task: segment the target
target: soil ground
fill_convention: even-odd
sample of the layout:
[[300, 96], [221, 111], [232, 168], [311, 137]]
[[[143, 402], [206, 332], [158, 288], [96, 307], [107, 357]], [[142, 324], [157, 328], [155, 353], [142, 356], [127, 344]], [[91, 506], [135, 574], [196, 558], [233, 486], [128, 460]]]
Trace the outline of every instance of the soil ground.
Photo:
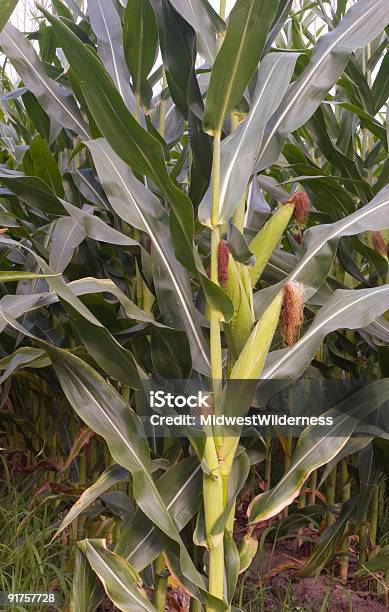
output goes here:
[[[340, 580], [332, 577], [327, 571], [316, 577], [299, 578], [298, 573], [309, 552], [308, 547], [304, 544], [296, 550], [295, 541], [270, 543], [265, 545], [262, 561], [258, 555], [244, 580], [243, 589], [242, 609], [249, 612], [387, 612], [388, 608], [380, 602], [377, 593], [373, 591], [377, 582], [373, 580], [370, 584], [366, 581], [358, 582], [352, 579], [346, 584], [342, 584]], [[169, 589], [167, 612], [189, 612], [189, 601], [186, 595], [181, 591]], [[350, 576], [357, 564], [350, 561]], [[238, 584], [238, 598], [243, 584]], [[332, 570], [338, 570], [335, 563]]]

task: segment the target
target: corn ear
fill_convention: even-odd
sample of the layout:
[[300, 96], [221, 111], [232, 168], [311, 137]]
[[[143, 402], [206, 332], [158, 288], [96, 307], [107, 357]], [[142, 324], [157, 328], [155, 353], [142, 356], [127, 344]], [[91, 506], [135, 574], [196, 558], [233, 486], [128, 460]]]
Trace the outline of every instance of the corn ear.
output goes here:
[[370, 240], [372, 248], [387, 260], [388, 260], [388, 254], [387, 241], [382, 231], [372, 231], [370, 234]]
[[248, 287], [247, 269], [246, 267], [234, 261], [233, 257], [229, 254], [227, 269], [226, 280], [223, 287], [230, 298], [234, 306], [234, 315], [232, 319], [229, 323], [224, 325], [224, 329], [228, 345], [235, 359], [238, 358], [253, 328], [254, 322], [254, 317], [252, 295], [252, 290], [250, 284]]
[[270, 348], [273, 337], [279, 321], [283, 300], [284, 291], [280, 291], [265, 311], [255, 326], [231, 372], [231, 379], [242, 379], [240, 380], [258, 379], [261, 375], [266, 357]]
[[[279, 321], [284, 298], [284, 290], [281, 290], [267, 308], [253, 329], [239, 357], [233, 367], [230, 375], [230, 379], [241, 380], [255, 380], [259, 379]], [[221, 453], [222, 452], [224, 463], [223, 467], [224, 473], [228, 474], [232, 464], [239, 441], [239, 437], [226, 437]]]
[[295, 205], [292, 201], [279, 205], [276, 211], [250, 243], [249, 247], [251, 251], [255, 256], [255, 264], [249, 270], [252, 286], [254, 287], [259, 279], [273, 252], [280, 240], [285, 230], [288, 225], [293, 213]]
[[240, 277], [242, 282], [252, 315], [252, 320], [255, 321], [254, 309], [253, 298], [253, 293], [251, 281], [249, 268], [246, 266], [238, 263], [240, 272]]

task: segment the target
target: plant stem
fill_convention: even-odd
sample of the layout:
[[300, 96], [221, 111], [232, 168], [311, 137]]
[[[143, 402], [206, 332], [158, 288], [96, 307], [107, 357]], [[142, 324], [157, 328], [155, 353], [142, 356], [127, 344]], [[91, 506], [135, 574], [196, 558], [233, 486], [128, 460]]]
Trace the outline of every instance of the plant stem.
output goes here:
[[318, 475], [317, 470], [314, 470], [311, 475], [310, 480], [310, 488], [311, 490], [309, 500], [309, 504], [313, 506], [316, 502], [317, 481], [317, 479]]
[[[208, 475], [204, 473], [203, 484], [205, 523], [209, 553], [209, 592], [216, 597], [223, 599], [224, 591], [224, 549], [222, 536], [216, 541], [212, 538], [211, 533], [214, 526], [224, 509], [223, 496], [223, 486], [222, 479], [218, 471], [219, 465], [214, 438], [208, 434], [206, 441], [204, 456], [206, 462], [212, 473]], [[213, 608], [209, 607], [206, 612], [214, 612]]]
[[[212, 226], [211, 239], [211, 279], [214, 283], [219, 284], [218, 277], [218, 250], [220, 239], [219, 212], [220, 159], [221, 136], [220, 132], [214, 136], [213, 155], [212, 180], [212, 201], [211, 222]], [[220, 313], [212, 307], [210, 309], [210, 345], [213, 397], [214, 412], [218, 414], [220, 410], [220, 401], [222, 377], [222, 356], [220, 326]], [[220, 435], [215, 435], [216, 447], [222, 446], [223, 441]]]
[[376, 544], [377, 534], [378, 517], [379, 497], [379, 486], [375, 484], [374, 488], [371, 506], [370, 511], [370, 533], [371, 541], [373, 546]]
[[[285, 439], [284, 460], [284, 474], [286, 474], [289, 469], [291, 463], [292, 449], [293, 442], [291, 434], [288, 434]], [[284, 511], [284, 516], [287, 517], [289, 508], [287, 506]]]
[[264, 479], [267, 485], [268, 490], [271, 486], [271, 477], [272, 455], [272, 440], [271, 436], [265, 436], [266, 450], [267, 448], [265, 462]]
[[[207, 432], [204, 458], [212, 474], [204, 474], [203, 483], [205, 520], [207, 539], [209, 550], [209, 592], [217, 598], [223, 599], [224, 593], [224, 554], [223, 537], [219, 537], [217, 541], [212, 538], [211, 533], [214, 526], [224, 509], [223, 482], [219, 470], [218, 448], [222, 447], [223, 439], [215, 433]], [[212, 210], [211, 219], [212, 223], [211, 244], [211, 280], [218, 285], [218, 249], [220, 238], [219, 215], [220, 150], [221, 134], [217, 133], [214, 138], [214, 149], [212, 175]], [[220, 395], [222, 380], [222, 357], [220, 327], [220, 313], [210, 306], [210, 340], [211, 368], [214, 412], [218, 413], [220, 409]], [[211, 607], [206, 612], [213, 612]]]
[[[335, 501], [336, 479], [336, 466], [330, 473], [327, 479], [326, 485], [326, 489], [327, 505], [334, 505]], [[328, 510], [327, 515], [327, 526], [331, 525], [335, 522], [335, 518], [332, 512]]]
[[135, 117], [139, 123], [140, 120], [140, 103], [141, 97], [139, 92], [135, 92]]
[[[341, 477], [342, 499], [343, 502], [347, 501], [350, 497], [351, 489], [347, 464], [346, 458], [341, 461]], [[348, 578], [348, 572], [349, 560], [348, 556], [345, 554], [340, 558], [340, 579], [346, 582]], [[347, 553], [349, 548], [349, 538], [347, 532], [348, 528], [348, 524], [346, 524], [345, 533], [342, 540], [341, 545], [341, 551], [344, 553]]]
[[366, 548], [367, 546], [367, 516], [365, 515], [362, 520], [359, 527], [359, 564], [365, 563], [367, 556]]
[[152, 599], [154, 605], [158, 612], [164, 612], [166, 604], [167, 587], [168, 579], [168, 574], [166, 565], [165, 560], [163, 554], [158, 556], [155, 562], [155, 570], [154, 589]]
[[[306, 494], [305, 492], [301, 492], [298, 499], [298, 507], [302, 509], [306, 506]], [[301, 547], [304, 542], [304, 541], [303, 537], [298, 537], [297, 540], [297, 548]], [[304, 528], [299, 528], [298, 533], [302, 536], [304, 532]]]
[[[221, 133], [217, 132], [214, 137], [213, 146], [213, 155], [212, 178], [212, 200], [211, 223], [213, 230], [218, 229], [219, 223], [219, 199], [220, 177], [220, 166], [221, 144]], [[217, 266], [216, 268], [216, 281], [217, 279]]]

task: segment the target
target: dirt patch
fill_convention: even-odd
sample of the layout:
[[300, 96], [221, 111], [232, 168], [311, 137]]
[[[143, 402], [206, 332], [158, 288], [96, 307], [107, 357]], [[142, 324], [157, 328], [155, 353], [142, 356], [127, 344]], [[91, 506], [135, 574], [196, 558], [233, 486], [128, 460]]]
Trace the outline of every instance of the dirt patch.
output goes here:
[[258, 556], [254, 561], [249, 574], [245, 579], [242, 604], [244, 609], [250, 610], [251, 601], [251, 612], [276, 612], [280, 611], [297, 612], [364, 612], [368, 610], [372, 612], [383, 612], [388, 610], [379, 600], [377, 594], [367, 588], [367, 583], [362, 584], [351, 580], [345, 585], [328, 573], [323, 573], [316, 577], [299, 577], [299, 571], [310, 552], [305, 544], [297, 550], [294, 542], [279, 542], [274, 545], [270, 543], [265, 545], [263, 554]]

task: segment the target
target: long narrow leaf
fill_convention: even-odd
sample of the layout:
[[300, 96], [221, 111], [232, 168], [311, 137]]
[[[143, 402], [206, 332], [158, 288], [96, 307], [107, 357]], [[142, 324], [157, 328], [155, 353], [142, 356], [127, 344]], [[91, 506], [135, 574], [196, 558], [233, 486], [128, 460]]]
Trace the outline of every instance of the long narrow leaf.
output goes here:
[[278, 3], [273, 0], [237, 0], [230, 15], [226, 35], [221, 49], [218, 54], [214, 63], [207, 95], [203, 123], [205, 131], [211, 134], [221, 131], [227, 112], [239, 103], [259, 61], [271, 25], [276, 13]]
[[4, 28], [16, 7], [18, 0], [3, 0], [2, 4], [0, 8], [0, 33], [3, 28]]
[[148, 599], [146, 591], [141, 586], [141, 582], [140, 578], [132, 568], [129, 563], [118, 555], [110, 551], [106, 546], [105, 540], [87, 539], [78, 543], [79, 547], [88, 560], [94, 570], [99, 577], [109, 598], [113, 601], [117, 609], [127, 612], [156, 612], [156, 608], [151, 603]]
[[97, 47], [98, 53], [107, 70], [112, 76], [118, 90], [129, 110], [133, 113], [135, 109], [135, 99], [130, 86], [130, 77], [125, 60], [123, 44], [123, 33], [120, 18], [112, 0], [89, 0], [88, 5], [88, 12], [92, 28], [97, 37], [98, 45]]
[[325, 464], [338, 454], [345, 445], [360, 421], [381, 405], [389, 400], [389, 379], [383, 379], [370, 384], [348, 398], [334, 408], [326, 412], [324, 416], [333, 418], [333, 424], [326, 426], [312, 426], [306, 429], [299, 440], [289, 469], [273, 488], [257, 496], [251, 503], [248, 509], [249, 522], [257, 522], [265, 520], [279, 513], [297, 497], [301, 487], [312, 471]]
[[389, 7], [386, 0], [361, 0], [352, 6], [337, 27], [319, 39], [309, 64], [289, 90], [275, 115], [268, 124], [261, 150], [254, 170], [258, 172], [268, 167], [278, 159], [285, 141], [289, 134], [299, 128], [310, 118], [325, 96], [341, 75], [346, 65], [352, 51], [364, 47], [381, 33], [389, 21]]
[[355, 329], [365, 327], [389, 308], [389, 284], [370, 289], [352, 290], [337, 289], [324, 306], [320, 309], [313, 322], [304, 335], [291, 347], [270, 353], [261, 376], [263, 380], [276, 378], [280, 379], [297, 378], [301, 375], [312, 358], [316, 349], [327, 334], [337, 329]]
[[296, 281], [304, 285], [304, 290], [306, 299], [310, 298], [322, 284], [329, 272], [335, 255], [338, 241], [341, 237], [356, 235], [368, 230], [374, 231], [384, 229], [389, 226], [389, 187], [384, 187], [370, 202], [353, 213], [334, 223], [315, 226], [307, 230], [304, 236], [304, 249], [300, 258], [293, 270], [284, 280], [256, 294], [254, 298], [255, 311], [257, 315], [262, 311], [286, 282]]
[[8, 57], [27, 87], [31, 90], [41, 103], [42, 107], [62, 125], [74, 131], [84, 138], [88, 138], [88, 129], [80, 113], [70, 92], [55, 81], [48, 77], [37, 54], [32, 45], [15, 27], [8, 23], [0, 34], [0, 45], [3, 51]]
[[206, 373], [210, 368], [208, 353], [199, 323], [198, 316], [192, 302], [187, 274], [176, 260], [169, 244], [168, 221], [167, 214], [157, 198], [139, 182], [135, 178], [128, 167], [116, 155], [105, 140], [99, 139], [88, 143], [98, 174], [112, 206], [117, 214], [125, 221], [147, 233], [152, 242], [152, 252], [156, 251], [158, 255], [158, 261], [168, 281], [168, 286], [174, 294], [176, 307], [172, 314], [176, 323], [180, 328], [187, 329], [192, 353], [192, 360], [195, 368], [202, 372]]
[[[257, 83], [249, 113], [244, 122], [229, 136], [222, 141], [221, 150], [221, 169], [219, 205], [219, 216], [220, 222], [227, 222], [232, 216], [241, 199], [248, 182], [254, 166], [256, 155], [260, 148], [264, 129], [267, 122], [278, 106], [289, 84], [297, 58], [297, 54], [289, 53], [272, 53], [261, 62], [257, 79]], [[207, 192], [199, 209], [199, 218], [202, 223], [210, 225], [211, 209], [211, 187]]]

